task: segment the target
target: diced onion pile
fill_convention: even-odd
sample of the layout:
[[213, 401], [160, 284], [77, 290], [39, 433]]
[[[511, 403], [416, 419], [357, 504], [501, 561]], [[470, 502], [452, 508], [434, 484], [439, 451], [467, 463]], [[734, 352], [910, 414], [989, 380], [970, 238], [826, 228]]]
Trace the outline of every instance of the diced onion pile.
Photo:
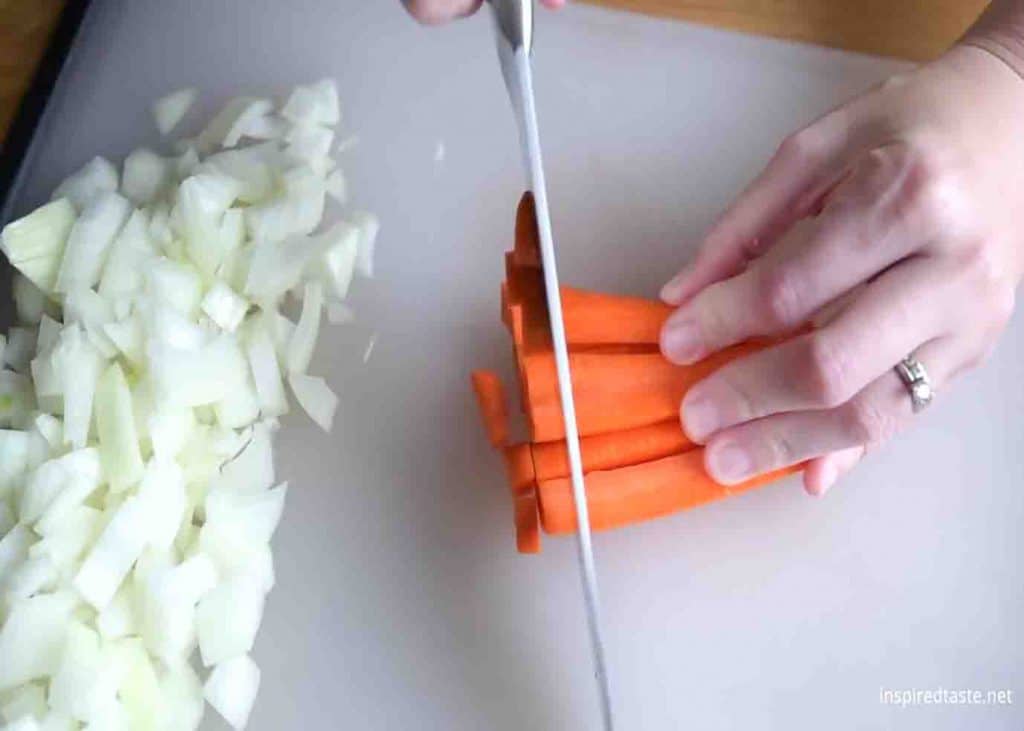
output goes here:
[[[322, 228], [326, 199], [345, 204], [345, 180], [332, 155], [339, 112], [337, 89], [330, 80], [296, 88], [279, 109], [268, 99], [244, 97], [231, 100], [194, 139], [178, 141], [175, 157], [140, 148], [125, 158], [121, 170], [97, 157], [58, 186], [51, 201], [3, 229], [0, 248], [18, 270], [14, 293], [20, 324], [0, 339], [0, 726], [11, 731], [120, 730], [186, 731], [198, 727], [207, 700], [234, 729], [246, 726], [261, 675], [249, 654], [275, 577], [270, 542], [282, 512], [287, 486], [276, 483], [271, 442], [280, 417], [289, 411], [288, 391], [316, 423], [329, 430], [338, 401], [323, 379], [308, 372], [325, 309], [333, 323], [352, 319], [345, 301], [354, 273], [370, 277], [377, 219], [355, 211]], [[166, 134], [187, 114], [196, 92], [182, 89], [157, 102], [153, 111], [160, 131]], [[286, 315], [290, 299], [298, 311], [297, 321]]]

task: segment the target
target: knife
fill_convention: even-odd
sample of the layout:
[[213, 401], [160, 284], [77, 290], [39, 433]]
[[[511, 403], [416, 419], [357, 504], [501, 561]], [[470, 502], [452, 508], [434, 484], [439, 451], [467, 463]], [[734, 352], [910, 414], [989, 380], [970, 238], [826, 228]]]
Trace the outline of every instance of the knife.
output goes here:
[[540, 143], [532, 79], [531, 56], [533, 41], [533, 0], [489, 0], [493, 13], [499, 60], [519, 129], [526, 170], [534, 197], [539, 235], [541, 260], [569, 461], [573, 496], [577, 521], [577, 552], [603, 727], [607, 731], [614, 730], [612, 698], [600, 617], [596, 569], [593, 553], [568, 353]]

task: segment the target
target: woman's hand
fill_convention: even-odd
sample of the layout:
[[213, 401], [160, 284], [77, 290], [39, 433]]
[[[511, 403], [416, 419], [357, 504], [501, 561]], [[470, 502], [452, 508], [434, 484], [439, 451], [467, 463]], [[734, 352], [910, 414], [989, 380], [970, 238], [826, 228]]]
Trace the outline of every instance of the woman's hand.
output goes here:
[[[483, 0], [403, 0], [403, 3], [409, 11], [419, 22], [430, 25], [439, 24], [460, 17], [471, 15], [482, 5]], [[565, 0], [542, 0], [543, 4], [552, 9], [560, 7], [565, 4]]]
[[766, 168], [713, 226], [694, 261], [663, 288], [662, 299], [679, 307], [663, 328], [661, 346], [666, 357], [682, 365], [752, 336], [781, 335], [815, 319], [819, 328], [722, 368], [687, 392], [681, 416], [687, 434], [706, 445], [706, 467], [719, 482], [734, 483], [756, 474], [809, 459], [803, 478], [808, 492], [821, 494], [870, 447], [890, 438], [911, 416], [911, 397], [892, 367], [908, 353], [922, 361], [939, 395], [957, 374], [982, 362], [1006, 324], [1014, 305], [1014, 291], [1024, 271], [1024, 65], [1017, 65], [979, 47], [961, 44], [933, 63], [894, 79], [830, 113], [784, 141]]

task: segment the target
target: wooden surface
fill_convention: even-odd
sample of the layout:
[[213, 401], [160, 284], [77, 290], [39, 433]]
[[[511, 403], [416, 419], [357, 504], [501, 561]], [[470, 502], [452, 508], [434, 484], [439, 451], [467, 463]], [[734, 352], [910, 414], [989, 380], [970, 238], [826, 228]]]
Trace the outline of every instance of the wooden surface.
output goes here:
[[664, 16], [757, 34], [803, 41], [850, 50], [922, 61], [934, 58], [955, 41], [988, 4], [986, 0], [583, 0], [598, 5]]
[[36, 66], [41, 58], [64, 5], [64, 0], [0, 0], [0, 141], [7, 130], [16, 111], [21, 98], [31, 82]]
[[[599, 5], [675, 18], [752, 33], [804, 41], [857, 51], [920, 60], [934, 57], [955, 40], [987, 4], [986, 0], [583, 0]], [[64, 0], [0, 0], [0, 142], [7, 129], [54, 27]]]

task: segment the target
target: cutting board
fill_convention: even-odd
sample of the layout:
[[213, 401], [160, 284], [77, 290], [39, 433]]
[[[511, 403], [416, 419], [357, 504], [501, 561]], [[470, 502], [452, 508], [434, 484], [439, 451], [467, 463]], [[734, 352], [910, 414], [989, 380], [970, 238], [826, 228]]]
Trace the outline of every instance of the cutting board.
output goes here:
[[[155, 96], [189, 83], [204, 90], [203, 117], [229, 94], [281, 92], [294, 83], [333, 75], [340, 85], [347, 127], [360, 138], [346, 162], [355, 201], [382, 218], [377, 280], [360, 283], [354, 299], [360, 322], [325, 334], [313, 369], [327, 376], [342, 400], [334, 432], [326, 436], [297, 415], [288, 416], [279, 443], [279, 473], [293, 485], [276, 545], [278, 579], [255, 650], [264, 680], [250, 729], [577, 730], [597, 727], [595, 696], [572, 539], [548, 539], [540, 557], [517, 556], [501, 467], [482, 437], [468, 385], [469, 369], [494, 365], [511, 377], [507, 339], [499, 323], [498, 288], [523, 178], [514, 129], [484, 16], [429, 32], [410, 22], [397, 2], [345, 0], [179, 2], [98, 0], [43, 135], [20, 207], [39, 202], [62, 176], [97, 153], [120, 156], [140, 144], [157, 145], [147, 107]], [[620, 729], [1020, 729], [1024, 706], [898, 708], [880, 703], [880, 689], [1022, 689], [1024, 654], [1018, 627], [1024, 611], [1024, 462], [1012, 454], [1024, 444], [1024, 389], [1019, 388], [1024, 333], [1018, 316], [989, 366], [940, 397], [911, 432], [875, 453], [826, 499], [810, 499], [795, 480], [659, 521], [595, 537]], [[539, 17], [534, 61], [560, 266], [567, 283], [649, 296], [689, 256], [704, 227], [766, 160], [782, 135], [901, 67], [893, 62], [582, 7]], [[377, 345], [364, 365], [362, 350], [373, 332]]]

